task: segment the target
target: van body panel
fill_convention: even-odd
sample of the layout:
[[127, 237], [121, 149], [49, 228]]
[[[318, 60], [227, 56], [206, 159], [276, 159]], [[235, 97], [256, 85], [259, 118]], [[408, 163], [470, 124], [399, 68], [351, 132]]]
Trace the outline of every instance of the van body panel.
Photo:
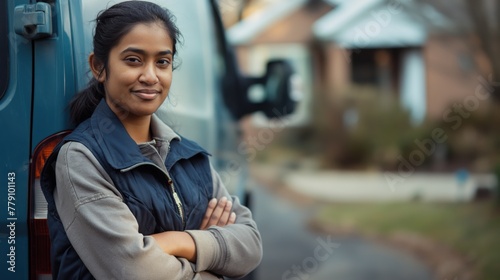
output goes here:
[[68, 116], [68, 103], [73, 96], [76, 90], [75, 83], [75, 71], [73, 55], [73, 47], [70, 14], [69, 13], [69, 5], [67, 0], [58, 0], [52, 6], [53, 28], [54, 32], [51, 37], [40, 40], [33, 41], [34, 49], [34, 66], [33, 109], [32, 151], [35, 149], [36, 145], [48, 136], [66, 129], [70, 128], [71, 124], [66, 116]]
[[1, 34], [3, 43], [8, 43], [9, 66], [9, 74], [8, 85], [4, 95], [0, 100], [0, 116], [2, 133], [0, 139], [0, 156], [1, 160], [0, 169], [1, 190], [0, 199], [0, 279], [26, 279], [28, 275], [28, 228], [27, 224], [28, 214], [27, 202], [30, 155], [32, 92], [32, 42], [16, 34], [13, 27], [13, 12], [16, 6], [30, 3], [28, 0], [9, 0], [6, 4], [7, 16], [0, 19], [1, 24], [7, 24], [7, 34]]

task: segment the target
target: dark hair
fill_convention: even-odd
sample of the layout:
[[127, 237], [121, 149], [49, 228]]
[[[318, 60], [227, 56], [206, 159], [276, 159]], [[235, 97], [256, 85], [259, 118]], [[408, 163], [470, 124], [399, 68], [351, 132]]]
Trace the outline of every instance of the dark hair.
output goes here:
[[[175, 59], [176, 51], [176, 44], [181, 40], [181, 34], [175, 23], [175, 18], [170, 11], [153, 3], [144, 1], [128, 1], [116, 4], [98, 14], [96, 20], [96, 25], [93, 40], [93, 48], [95, 59], [104, 66], [102, 71], [107, 71], [109, 56], [111, 49], [119, 43], [120, 39], [138, 24], [160, 22], [165, 26], [172, 40], [173, 46], [173, 56]], [[77, 125], [90, 117], [100, 101], [105, 95], [104, 85], [92, 76], [87, 87], [75, 95], [70, 104], [70, 116], [73, 123]]]

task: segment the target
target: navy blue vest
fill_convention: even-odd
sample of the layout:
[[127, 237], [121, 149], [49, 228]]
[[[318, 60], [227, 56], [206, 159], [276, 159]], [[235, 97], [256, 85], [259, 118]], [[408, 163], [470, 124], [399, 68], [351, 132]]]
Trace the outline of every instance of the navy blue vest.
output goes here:
[[80, 142], [90, 150], [112, 179], [115, 186], [121, 193], [125, 202], [135, 217], [139, 225], [139, 232], [146, 235], [172, 230], [198, 229], [208, 204], [213, 195], [213, 185], [208, 156], [207, 152], [194, 142], [184, 138], [171, 140], [170, 147], [165, 164], [183, 205], [184, 219], [183, 223], [173, 197], [171, 189], [167, 184], [168, 176], [150, 160], [142, 155], [137, 145], [130, 137], [120, 121], [103, 100], [98, 106], [92, 116], [81, 124], [57, 146], [47, 162], [42, 173], [41, 186], [48, 203], [48, 224], [51, 243], [51, 256], [53, 279], [94, 279], [77, 254], [69, 241], [56, 209], [53, 196], [53, 192], [56, 186], [55, 175], [55, 164], [59, 150], [63, 144], [72, 141]]

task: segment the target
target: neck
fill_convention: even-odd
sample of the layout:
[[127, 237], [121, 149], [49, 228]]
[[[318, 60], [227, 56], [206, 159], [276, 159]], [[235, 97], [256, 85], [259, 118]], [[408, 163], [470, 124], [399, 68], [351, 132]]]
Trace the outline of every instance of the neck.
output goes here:
[[152, 137], [150, 132], [151, 116], [146, 116], [140, 117], [135, 118], [129, 117], [121, 121], [122, 122], [126, 130], [132, 139], [137, 143], [141, 143], [151, 141]]

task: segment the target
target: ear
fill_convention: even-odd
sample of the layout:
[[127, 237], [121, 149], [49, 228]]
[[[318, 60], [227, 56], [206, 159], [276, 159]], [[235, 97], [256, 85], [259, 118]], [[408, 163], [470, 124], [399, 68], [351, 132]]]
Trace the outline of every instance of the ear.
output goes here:
[[95, 56], [93, 52], [89, 55], [88, 59], [90, 68], [95, 79], [102, 83], [106, 80], [106, 72], [104, 68], [104, 66]]

